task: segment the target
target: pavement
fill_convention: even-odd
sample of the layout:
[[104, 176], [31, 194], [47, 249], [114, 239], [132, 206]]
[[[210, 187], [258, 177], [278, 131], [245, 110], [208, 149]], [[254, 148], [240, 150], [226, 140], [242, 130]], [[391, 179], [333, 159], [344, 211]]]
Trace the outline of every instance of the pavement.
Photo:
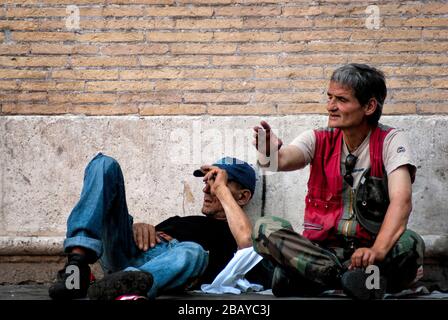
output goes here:
[[[244, 300], [326, 300], [351, 300], [344, 295], [332, 295], [321, 297], [306, 298], [302, 297], [277, 298], [271, 294], [245, 293], [239, 295], [227, 294], [207, 294], [196, 291], [184, 292], [186, 293], [159, 296], [156, 300]], [[48, 293], [48, 289], [49, 285], [45, 284], [27, 284], [23, 285], [0, 285], [0, 300], [50, 300]], [[414, 295], [403, 297], [401, 299], [412, 300], [445, 300], [448, 307], [448, 294], [423, 294], [419, 295]], [[400, 300], [399, 297], [390, 297], [386, 300]]]

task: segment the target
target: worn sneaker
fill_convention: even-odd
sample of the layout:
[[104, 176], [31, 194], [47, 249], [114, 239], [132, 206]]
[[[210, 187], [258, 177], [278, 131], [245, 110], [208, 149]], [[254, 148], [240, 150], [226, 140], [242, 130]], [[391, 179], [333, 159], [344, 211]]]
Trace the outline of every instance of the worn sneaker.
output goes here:
[[85, 256], [80, 254], [74, 254], [70, 253], [66, 264], [65, 264], [64, 268], [58, 271], [56, 282], [51, 285], [49, 289], [49, 296], [55, 300], [68, 300], [85, 298], [87, 294], [87, 291], [92, 279], [91, 270]]
[[91, 300], [114, 300], [118, 297], [125, 295], [129, 295], [146, 296], [148, 292], [151, 288], [153, 283], [153, 278], [150, 273], [139, 271], [120, 271], [106, 276], [102, 279], [94, 283], [88, 290], [88, 295]]
[[367, 281], [370, 274], [366, 273], [363, 269], [354, 269], [356, 270], [351, 270], [344, 273], [341, 279], [342, 288], [345, 294], [350, 297], [356, 300], [366, 300], [383, 299], [384, 295], [386, 291], [387, 282], [385, 277], [380, 276], [378, 289], [372, 288], [368, 289]]

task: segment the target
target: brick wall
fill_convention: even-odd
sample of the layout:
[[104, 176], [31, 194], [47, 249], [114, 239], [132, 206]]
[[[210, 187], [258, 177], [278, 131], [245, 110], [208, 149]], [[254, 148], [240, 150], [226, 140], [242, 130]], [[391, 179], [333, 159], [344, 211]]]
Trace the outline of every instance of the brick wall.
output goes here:
[[[324, 113], [327, 79], [336, 67], [349, 62], [364, 62], [379, 68], [386, 73], [390, 90], [385, 109], [386, 114], [421, 114], [448, 113], [448, 54], [448, 1], [409, 1], [399, 4], [395, 1], [342, 1], [216, 0], [2, 0], [0, 7], [0, 96], [1, 114], [35, 114], [54, 115], [69, 114], [112, 115], [135, 114], [143, 115], [202, 114], [218, 115]], [[379, 30], [367, 26], [372, 13], [365, 9], [373, 3], [379, 10]], [[80, 13], [79, 29], [73, 29], [73, 14], [66, 8], [74, 4]]]

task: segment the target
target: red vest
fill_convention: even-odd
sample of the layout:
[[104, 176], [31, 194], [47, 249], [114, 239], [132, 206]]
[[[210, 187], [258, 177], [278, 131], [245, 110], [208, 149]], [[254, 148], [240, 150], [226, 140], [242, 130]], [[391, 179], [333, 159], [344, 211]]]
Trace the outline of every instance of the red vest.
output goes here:
[[[303, 236], [314, 242], [331, 241], [336, 238], [337, 226], [343, 215], [343, 201], [342, 197], [343, 179], [341, 172], [341, 155], [342, 151], [343, 135], [341, 129], [327, 128], [315, 130], [316, 141], [314, 157], [310, 166], [310, 175], [308, 183], [308, 191], [306, 199]], [[377, 126], [372, 132], [370, 136], [369, 146], [371, 167], [371, 175], [381, 178], [383, 177], [383, 164], [382, 157], [383, 143], [385, 138], [392, 128]], [[355, 238], [369, 242], [373, 239], [372, 235], [359, 224], [357, 224]]]

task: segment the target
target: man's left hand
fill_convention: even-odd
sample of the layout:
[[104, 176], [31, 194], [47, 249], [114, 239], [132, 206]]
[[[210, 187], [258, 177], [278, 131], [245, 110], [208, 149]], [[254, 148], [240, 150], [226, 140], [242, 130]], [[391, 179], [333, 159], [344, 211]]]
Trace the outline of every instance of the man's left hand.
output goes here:
[[351, 259], [351, 263], [349, 267], [349, 271], [350, 270], [357, 268], [365, 268], [377, 262], [382, 262], [380, 261], [384, 260], [384, 255], [376, 251], [371, 248], [359, 248], [352, 254]]

